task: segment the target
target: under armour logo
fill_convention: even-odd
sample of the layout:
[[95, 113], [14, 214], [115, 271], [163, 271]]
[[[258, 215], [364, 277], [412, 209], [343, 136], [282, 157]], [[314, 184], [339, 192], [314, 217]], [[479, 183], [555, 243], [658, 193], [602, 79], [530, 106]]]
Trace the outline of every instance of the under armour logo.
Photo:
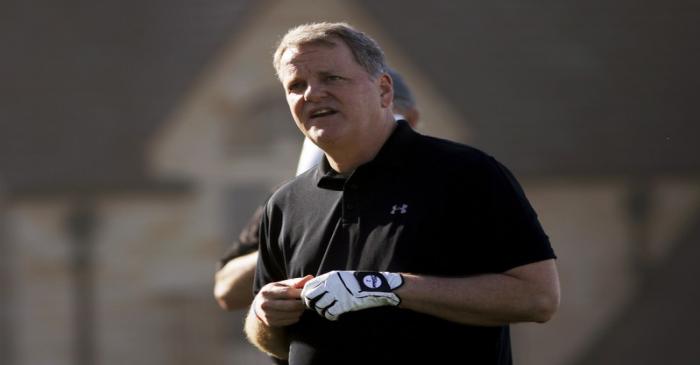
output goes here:
[[395, 214], [398, 212], [401, 214], [406, 214], [407, 212], [408, 205], [406, 204], [402, 204], [401, 206], [397, 205], [393, 205], [390, 214], [394, 215]]

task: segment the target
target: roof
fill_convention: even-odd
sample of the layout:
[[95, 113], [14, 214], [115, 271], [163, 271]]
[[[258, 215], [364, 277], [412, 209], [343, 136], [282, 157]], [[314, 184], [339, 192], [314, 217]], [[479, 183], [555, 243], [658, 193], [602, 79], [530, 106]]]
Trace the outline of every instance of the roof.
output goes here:
[[[557, 1], [526, 3], [513, 0], [504, 2], [460, 2], [437, 0], [431, 2], [390, 0], [382, 1], [359, 0], [368, 11], [464, 117], [474, 135], [470, 142], [495, 156], [520, 175], [603, 175], [696, 174], [700, 169], [700, 152], [694, 140], [700, 133], [695, 96], [700, 87], [700, 48], [695, 47], [700, 4], [685, 0], [667, 3]], [[28, 2], [15, 1], [5, 6], [0, 20], [4, 49], [0, 77], [4, 82], [0, 94], [0, 181], [11, 187], [138, 185], [150, 179], [144, 165], [145, 142], [167, 117], [223, 43], [231, 39], [253, 8], [252, 2], [204, 0], [195, 3], [175, 0], [78, 2], [58, 5], [48, 0]]]
[[671, 2], [605, 1], [471, 1], [465, 2], [434, 0], [426, 7], [425, 2], [393, 0], [380, 1], [362, 0], [363, 4], [385, 24], [387, 30], [426, 75], [463, 115], [474, 135], [472, 142], [503, 161], [517, 172], [525, 174], [574, 175], [598, 175], [697, 174], [700, 170], [700, 149], [695, 141], [700, 134], [699, 112], [695, 100], [700, 89], [700, 49], [697, 45], [697, 36], [700, 32], [700, 3], [684, 0]]
[[140, 1], [73, 1], [68, 5], [47, 0], [29, 2], [15, 1], [4, 10], [0, 23], [5, 44], [0, 77], [3, 81], [0, 97], [0, 180], [12, 190], [39, 190], [91, 186], [110, 187], [152, 185], [144, 164], [145, 144], [155, 130], [166, 118], [215, 52], [235, 31], [248, 6], [248, 1], [221, 1], [209, 0], [194, 2], [160, 0]]

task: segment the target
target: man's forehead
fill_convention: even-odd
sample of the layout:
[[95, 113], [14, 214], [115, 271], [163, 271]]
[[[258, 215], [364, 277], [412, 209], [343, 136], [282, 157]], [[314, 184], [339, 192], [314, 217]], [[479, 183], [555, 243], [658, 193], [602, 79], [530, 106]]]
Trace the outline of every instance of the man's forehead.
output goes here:
[[291, 47], [285, 50], [281, 59], [280, 74], [284, 80], [301, 72], [303, 73], [308, 72], [318, 73], [331, 72], [338, 66], [335, 57], [328, 57], [327, 54], [318, 55], [325, 50], [337, 49], [337, 46], [329, 46], [324, 44], [318, 45], [309, 44], [299, 47]]
[[325, 41], [317, 41], [305, 43], [298, 45], [291, 46], [284, 50], [281, 58], [282, 64], [291, 64], [300, 57], [311, 56], [320, 51], [326, 50], [337, 49], [339, 45], [337, 41], [323, 40]]

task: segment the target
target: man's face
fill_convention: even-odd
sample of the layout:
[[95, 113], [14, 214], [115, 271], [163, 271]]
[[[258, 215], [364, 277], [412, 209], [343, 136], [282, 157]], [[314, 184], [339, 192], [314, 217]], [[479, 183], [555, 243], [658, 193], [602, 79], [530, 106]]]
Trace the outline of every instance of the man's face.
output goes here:
[[323, 44], [308, 44], [286, 50], [282, 55], [280, 67], [280, 78], [285, 89], [288, 105], [297, 125], [304, 134], [323, 149], [362, 147], [363, 140], [373, 132], [373, 124], [382, 118], [386, 109], [391, 106], [391, 83], [386, 74], [374, 79], [356, 62], [349, 48], [344, 42], [337, 40], [334, 46]]

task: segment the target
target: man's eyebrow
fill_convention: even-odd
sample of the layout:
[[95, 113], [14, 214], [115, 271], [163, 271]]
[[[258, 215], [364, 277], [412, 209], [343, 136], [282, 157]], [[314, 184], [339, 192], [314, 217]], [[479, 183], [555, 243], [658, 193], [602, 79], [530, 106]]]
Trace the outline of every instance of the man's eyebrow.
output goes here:
[[325, 71], [321, 71], [317, 73], [321, 76], [330, 76], [339, 74], [337, 72]]

